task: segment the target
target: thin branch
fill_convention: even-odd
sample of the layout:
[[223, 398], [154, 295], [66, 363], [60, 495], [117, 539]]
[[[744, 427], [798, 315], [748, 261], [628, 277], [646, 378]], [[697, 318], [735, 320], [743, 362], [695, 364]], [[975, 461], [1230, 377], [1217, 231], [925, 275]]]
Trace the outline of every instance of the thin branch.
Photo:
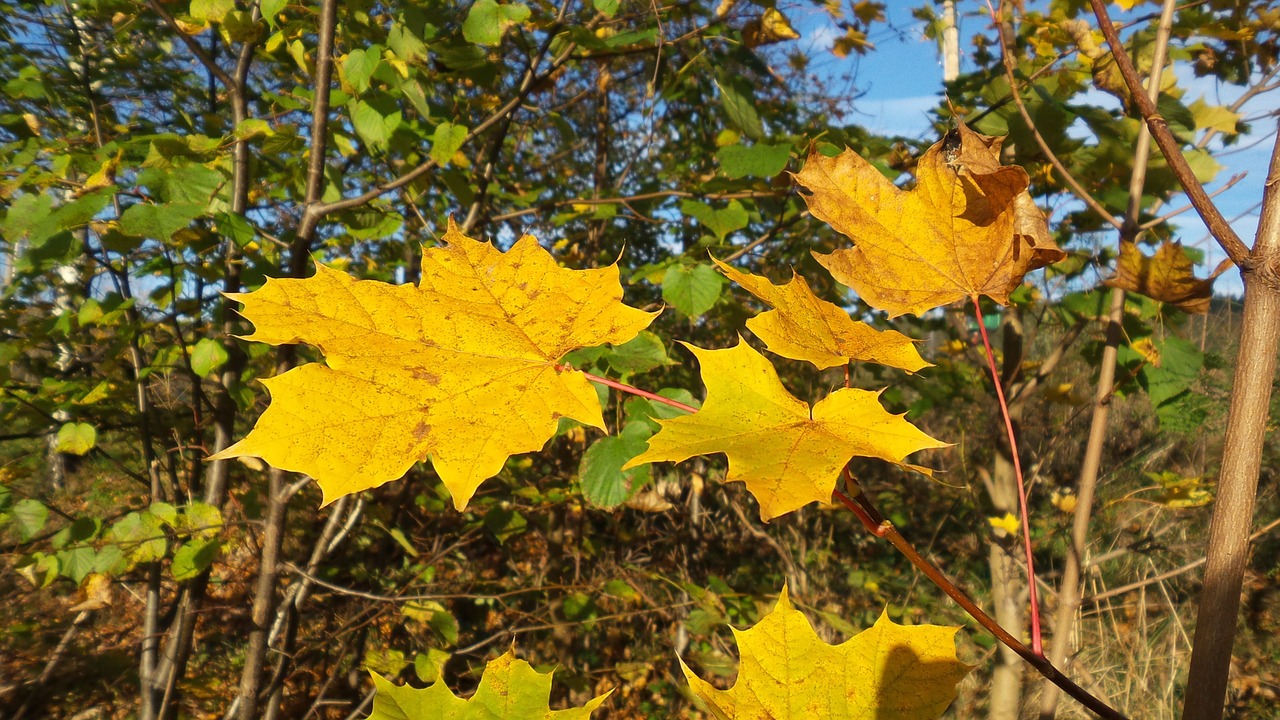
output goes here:
[[[429, 159], [392, 181], [379, 185], [360, 195], [328, 203], [309, 203], [305, 210], [298, 231], [300, 236], [310, 237], [321, 219], [331, 213], [360, 206], [410, 183], [438, 166], [436, 159]], [[575, 45], [571, 43], [550, 65], [544, 73], [534, 75], [535, 65], [525, 76], [516, 95], [469, 132], [460, 145], [464, 147], [520, 107], [532, 90], [546, 80], [567, 61]]]
[[858, 493], [854, 499], [836, 489], [832, 496], [866, 522], [872, 523], [867, 527], [876, 536], [885, 538], [908, 560], [982, 626], [1031, 665], [1044, 677], [1099, 716], [1111, 720], [1124, 720], [1125, 716], [1109, 706], [1067, 677], [1042, 655], [1036, 653], [1011, 634], [975, 603], [907, 540], [901, 534], [891, 522], [884, 518], [864, 494]]
[[1226, 253], [1236, 265], [1246, 272], [1253, 268], [1252, 252], [1239, 237], [1204, 190], [1182, 153], [1180, 144], [1142, 85], [1132, 61], [1123, 46], [1103, 0], [1089, 0], [1100, 28], [1110, 47], [1115, 61], [1133, 100], [1172, 171], [1202, 220]]
[[217, 64], [193, 37], [182, 31], [175, 19], [158, 0], [146, 0], [149, 6], [184, 44], [196, 59], [214, 76], [220, 81], [227, 90], [234, 93], [238, 89], [239, 85], [233, 77]]
[[1060, 160], [1039, 131], [1037, 126], [1022, 100], [1015, 72], [1015, 67], [1003, 17], [1004, 6], [1002, 2], [999, 10], [992, 9], [993, 14], [998, 13], [996, 22], [1005, 73], [1011, 89], [1010, 94], [1025, 125], [1031, 133], [1041, 151], [1079, 199], [1103, 220], [1118, 230], [1122, 227], [1121, 221], [1111, 213], [1083, 187]]
[[[1152, 219], [1139, 225], [1140, 231], [1145, 231], [1164, 223], [1173, 218], [1190, 210], [1195, 209], [1193, 204], [1187, 204]], [[1212, 198], [1217, 196], [1228, 190], [1247, 176], [1247, 172], [1242, 172], [1234, 175], [1221, 187], [1210, 193], [1208, 197]]]

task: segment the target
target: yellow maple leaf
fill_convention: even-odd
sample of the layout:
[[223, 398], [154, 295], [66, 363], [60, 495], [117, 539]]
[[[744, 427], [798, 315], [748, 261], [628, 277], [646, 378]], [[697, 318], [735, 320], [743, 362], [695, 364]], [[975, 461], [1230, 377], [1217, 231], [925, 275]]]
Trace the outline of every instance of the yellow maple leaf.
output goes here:
[[552, 673], [539, 673], [526, 662], [515, 658], [513, 652], [509, 651], [500, 657], [488, 663], [475, 693], [468, 701], [455, 696], [440, 679], [423, 689], [395, 685], [376, 673], [372, 675], [376, 689], [372, 711], [369, 720], [588, 720], [593, 712], [608, 698], [612, 690], [595, 698], [582, 707], [556, 711], [549, 709]]
[[1030, 270], [1056, 262], [1066, 256], [1050, 239], [1044, 217], [1027, 192], [1028, 176], [1021, 167], [999, 165], [1000, 140], [978, 134], [963, 126], [928, 149], [918, 162], [915, 188], [902, 191], [851, 149], [831, 159], [815, 152], [795, 179], [810, 192], [805, 197], [811, 213], [856, 242], [854, 247], [815, 257], [842, 283], [851, 287], [868, 303], [895, 316], [910, 312], [917, 315], [964, 298], [985, 295], [1004, 305]]
[[988, 523], [996, 532], [997, 537], [1016, 536], [1020, 528], [1020, 522], [1017, 516], [1011, 513], [1007, 513], [1003, 516], [992, 516], [988, 517]]
[[801, 38], [799, 34], [784, 15], [775, 8], [767, 8], [761, 17], [752, 20], [745, 24], [742, 31], [743, 43], [747, 48], [751, 48]]
[[956, 658], [954, 636], [958, 628], [929, 625], [903, 626], [892, 622], [883, 612], [873, 626], [838, 646], [828, 645], [817, 636], [807, 618], [791, 606], [785, 586], [774, 609], [749, 630], [733, 630], [741, 657], [737, 679], [731, 689], [723, 691], [702, 680], [681, 661], [682, 669], [692, 688], [719, 720], [932, 720], [941, 715], [956, 696], [955, 686], [972, 669]]
[[787, 358], [811, 362], [820, 369], [843, 365], [854, 359], [878, 363], [914, 372], [931, 365], [922, 359], [910, 338], [894, 330], [878, 331], [865, 323], [854, 321], [846, 311], [816, 296], [802, 277], [794, 273], [791, 281], [783, 285], [776, 285], [764, 277], [741, 272], [727, 264], [712, 258], [724, 274], [765, 303], [775, 308], [746, 321], [747, 327], [765, 342], [769, 350]]
[[424, 249], [419, 287], [358, 280], [321, 265], [309, 279], [271, 279], [258, 291], [227, 296], [244, 304], [242, 313], [256, 328], [246, 339], [275, 345], [302, 342], [319, 347], [327, 363], [305, 365], [265, 381], [273, 401], [247, 437], [213, 457], [258, 456], [278, 468], [309, 474], [320, 484], [326, 504], [342, 496], [398, 479], [416, 462], [428, 457], [461, 511], [482, 482], [498, 473], [510, 455], [539, 450], [553, 435], [561, 416], [603, 429], [597, 393], [582, 373], [556, 366], [561, 357], [575, 348], [630, 341], [656, 316], [623, 304], [617, 266], [587, 270], [562, 269], [531, 235], [524, 236], [506, 253], [461, 234], [450, 220], [444, 247]]
[[1193, 264], [1180, 243], [1166, 240], [1153, 256], [1148, 257], [1141, 252], [1135, 243], [1122, 243], [1115, 276], [1105, 281], [1105, 285], [1144, 295], [1160, 302], [1169, 304], [1191, 314], [1206, 314], [1209, 309], [1213, 283], [1232, 263], [1225, 259], [1206, 280], [1195, 277]]
[[728, 459], [726, 482], [742, 481], [759, 503], [761, 518], [766, 521], [814, 502], [828, 503], [842, 468], [854, 456], [873, 457], [897, 464], [917, 450], [947, 446], [912, 426], [900, 415], [889, 414], [879, 403], [879, 392], [846, 388], [835, 391], [812, 407], [791, 395], [782, 384], [770, 362], [740, 339], [736, 347], [711, 351], [683, 343], [699, 360], [703, 382], [707, 388], [706, 401], [697, 413], [658, 422], [662, 428], [649, 441], [647, 450], [624, 465], [624, 469], [652, 462], [667, 461], [678, 462], [697, 455], [724, 453]]

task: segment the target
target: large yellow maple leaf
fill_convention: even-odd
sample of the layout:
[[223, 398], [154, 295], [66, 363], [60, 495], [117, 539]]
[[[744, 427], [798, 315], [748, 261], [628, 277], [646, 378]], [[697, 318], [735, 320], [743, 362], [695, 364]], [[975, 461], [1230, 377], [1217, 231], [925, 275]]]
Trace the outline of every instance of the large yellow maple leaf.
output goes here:
[[617, 266], [580, 271], [563, 268], [527, 234], [505, 253], [461, 234], [450, 220], [444, 246], [423, 250], [421, 281], [417, 287], [356, 280], [321, 264], [309, 279], [272, 279], [254, 293], [228, 295], [243, 304], [242, 315], [255, 324], [255, 332], [244, 339], [276, 345], [303, 342], [322, 350], [327, 364], [309, 364], [264, 381], [273, 400], [247, 437], [213, 457], [258, 456], [278, 468], [310, 474], [321, 486], [325, 502], [399, 478], [416, 462], [428, 457], [461, 510], [481, 483], [499, 472], [510, 455], [539, 450], [554, 433], [560, 416], [604, 428], [597, 393], [581, 372], [557, 367], [558, 359], [575, 348], [630, 341], [656, 316], [622, 304]]
[[972, 669], [955, 656], [954, 636], [958, 628], [928, 625], [906, 626], [895, 624], [883, 613], [873, 626], [836, 647], [825, 643], [817, 635], [806, 617], [791, 606], [785, 586], [774, 609], [749, 630], [733, 630], [740, 654], [739, 674], [731, 690], [723, 691], [702, 680], [681, 661], [682, 669], [694, 692], [704, 700], [718, 720], [933, 720], [943, 713], [956, 695], [955, 686]]
[[930, 365], [921, 358], [910, 338], [894, 330], [879, 331], [864, 323], [854, 321], [845, 310], [816, 296], [803, 278], [796, 273], [785, 285], [776, 285], [764, 277], [742, 272], [718, 259], [711, 258], [725, 275], [774, 309], [747, 320], [747, 327], [761, 339], [772, 352], [791, 359], [807, 361], [822, 369], [845, 364], [854, 359], [878, 363], [914, 372]]
[[1028, 176], [1021, 167], [999, 165], [1000, 140], [975, 133], [962, 124], [954, 134], [930, 147], [918, 161], [915, 188], [902, 191], [852, 149], [832, 158], [814, 152], [795, 180], [809, 192], [805, 197], [811, 212], [854, 241], [855, 247], [815, 256], [840, 282], [852, 287], [867, 303], [894, 316], [906, 313], [917, 314], [964, 298], [985, 295], [1003, 304], [1031, 270], [1056, 262], [1066, 256], [1050, 239], [1044, 217], [1027, 192]]
[[908, 423], [901, 415], [890, 414], [879, 404], [879, 392], [846, 388], [838, 389], [812, 407], [790, 394], [780, 381], [772, 364], [739, 338], [738, 346], [720, 350], [707, 350], [683, 343], [699, 360], [702, 378], [707, 390], [705, 402], [697, 413], [658, 422], [662, 428], [650, 439], [647, 450], [627, 463], [623, 469], [651, 462], [680, 461], [699, 455], [723, 453], [729, 458], [726, 482], [742, 481], [759, 503], [761, 518], [766, 521], [814, 502], [828, 504], [842, 468], [854, 456], [873, 457], [897, 464], [917, 450], [947, 446]]
[[376, 690], [372, 712], [367, 720], [587, 720], [613, 691], [606, 692], [581, 707], [555, 711], [548, 708], [553, 673], [539, 673], [525, 661], [517, 659], [509, 652], [488, 663], [475, 693], [470, 699], [464, 700], [454, 695], [441, 680], [423, 689], [395, 685], [379, 675], [373, 674]]
[[1170, 304], [1190, 314], [1204, 314], [1208, 313], [1214, 280], [1232, 264], [1225, 259], [1206, 280], [1194, 276], [1194, 266], [1180, 243], [1166, 240], [1152, 257], [1144, 255], [1134, 242], [1122, 243], [1115, 276], [1105, 281], [1105, 285], [1144, 295], [1160, 302]]

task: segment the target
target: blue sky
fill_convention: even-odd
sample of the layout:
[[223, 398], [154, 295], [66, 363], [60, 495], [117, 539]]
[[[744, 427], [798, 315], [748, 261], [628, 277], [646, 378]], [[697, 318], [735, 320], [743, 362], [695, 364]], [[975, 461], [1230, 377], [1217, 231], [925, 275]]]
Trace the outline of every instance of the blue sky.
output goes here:
[[[839, 60], [826, 51], [835, 35], [824, 10], [809, 7], [792, 18], [804, 37], [797, 42], [811, 44], [820, 63], [834, 70], [837, 63], [857, 63], [857, 88], [866, 94], [853, 101], [854, 120], [871, 130], [926, 138], [932, 133], [926, 113], [938, 103], [942, 85], [942, 70], [935, 42], [923, 37], [923, 23], [912, 19], [909, 8], [916, 3], [887, 2], [888, 28], [877, 24], [870, 37], [877, 50], [857, 59]], [[1214, 199], [1246, 244], [1252, 245], [1258, 219], [1257, 203], [1261, 200], [1275, 129], [1275, 121], [1264, 119], [1253, 124], [1252, 135], [1241, 139], [1234, 147], [1214, 156], [1225, 167], [1207, 188], [1212, 193], [1236, 173], [1247, 172], [1246, 178]], [[1176, 217], [1177, 239], [1206, 251], [1210, 268], [1225, 256], [1193, 211]], [[1188, 103], [1201, 96], [1210, 104], [1226, 104], [1239, 97], [1240, 89], [1192, 77], [1188, 74], [1179, 78], [1187, 92], [1184, 101]], [[1220, 277], [1215, 288], [1219, 294], [1238, 295], [1243, 292], [1238, 272], [1233, 267]], [[1246, 118], [1274, 109], [1277, 101], [1273, 94], [1262, 94], [1241, 109]], [[976, 24], [988, 22], [984, 17], [961, 17], [961, 51], [965, 50], [964, 39], [980, 29]], [[972, 0], [958, 2], [962, 14], [985, 6]], [[1186, 205], [1185, 196], [1177, 196], [1165, 210]], [[1110, 97], [1098, 95], [1106, 100], [1088, 98], [1092, 102], [1106, 103]], [[962, 71], [968, 69], [962, 56]]]

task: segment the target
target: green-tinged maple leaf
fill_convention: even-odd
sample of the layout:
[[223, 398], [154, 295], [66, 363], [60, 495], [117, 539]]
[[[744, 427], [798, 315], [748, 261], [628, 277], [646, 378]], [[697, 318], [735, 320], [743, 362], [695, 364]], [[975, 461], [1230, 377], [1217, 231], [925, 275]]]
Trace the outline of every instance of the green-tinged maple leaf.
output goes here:
[[810, 192], [804, 197], [812, 213], [855, 242], [854, 247], [815, 257], [842, 283], [851, 287], [869, 304], [892, 315], [917, 314], [966, 298], [985, 295], [1005, 305], [1011, 292], [1020, 285], [1026, 273], [1066, 257], [1049, 236], [1044, 218], [1027, 191], [1029, 179], [1022, 167], [999, 165], [999, 139], [979, 135], [961, 124], [955, 144], [943, 139], [928, 149], [918, 162], [916, 187], [903, 191], [851, 149], [831, 159], [815, 152], [794, 179]]
[[729, 460], [726, 482], [743, 481], [759, 503], [762, 520], [768, 520], [814, 502], [828, 503], [842, 468], [854, 456], [873, 457], [896, 463], [917, 450], [947, 446], [909, 424], [901, 415], [890, 414], [878, 403], [879, 392], [847, 388], [838, 389], [812, 407], [791, 395], [783, 386], [770, 362], [740, 339], [737, 346], [721, 350], [707, 350], [684, 344], [698, 358], [707, 394], [704, 405], [697, 413], [658, 422], [662, 429], [650, 440], [647, 451], [626, 464], [623, 469], [650, 462], [679, 461], [698, 455], [724, 453]]
[[306, 473], [321, 485], [325, 502], [396, 479], [428, 455], [459, 510], [465, 508], [479, 484], [498, 473], [510, 455], [539, 450], [555, 432], [560, 416], [604, 428], [597, 392], [580, 372], [556, 367], [561, 357], [573, 349], [609, 343], [622, 344], [636, 336], [656, 316], [622, 304], [617, 266], [580, 271], [563, 268], [527, 234], [506, 253], [462, 235], [450, 221], [444, 247], [425, 249], [419, 287], [357, 280], [321, 265], [310, 279], [272, 279], [254, 293], [228, 295], [244, 304], [242, 314], [255, 325], [255, 332], [244, 339], [276, 345], [303, 342], [320, 348], [327, 364], [309, 364], [264, 381], [273, 401], [247, 437], [213, 457], [258, 456], [279, 468]]
[[864, 323], [854, 321], [846, 311], [814, 294], [803, 277], [793, 273], [792, 280], [784, 285], [775, 285], [766, 278], [741, 272], [729, 265], [712, 258], [725, 275], [774, 309], [747, 320], [747, 327], [765, 342], [769, 350], [787, 358], [807, 361], [822, 369], [845, 364], [854, 359], [879, 363], [914, 372], [930, 365], [921, 358], [910, 338], [894, 330], [878, 331]]
[[733, 630], [741, 658], [737, 678], [731, 690], [719, 690], [701, 679], [681, 661], [682, 670], [696, 695], [704, 701], [718, 720], [933, 720], [941, 715], [956, 696], [955, 686], [972, 669], [955, 656], [954, 636], [958, 628], [928, 625], [906, 626], [895, 624], [883, 613], [873, 626], [840, 645], [830, 646], [817, 636], [807, 618], [791, 606], [785, 586], [774, 609], [749, 630]]
[[370, 720], [588, 720], [593, 712], [609, 697], [613, 690], [595, 698], [582, 707], [556, 711], [549, 708], [552, 673], [538, 673], [527, 662], [517, 659], [511, 651], [488, 663], [476, 692], [468, 701], [457, 697], [439, 680], [423, 689], [395, 685], [377, 674], [372, 675], [377, 690]]

